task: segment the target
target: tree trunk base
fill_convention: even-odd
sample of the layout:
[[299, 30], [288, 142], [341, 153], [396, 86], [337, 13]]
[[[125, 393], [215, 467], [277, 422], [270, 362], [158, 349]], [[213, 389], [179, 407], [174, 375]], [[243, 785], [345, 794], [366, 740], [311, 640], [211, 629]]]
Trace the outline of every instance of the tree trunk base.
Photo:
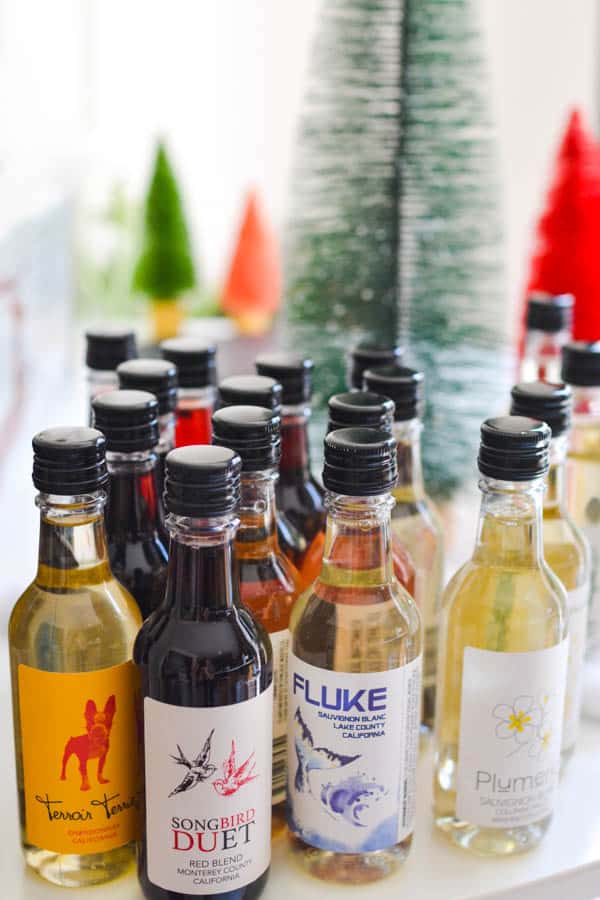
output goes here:
[[151, 300], [151, 312], [153, 339], [157, 343], [170, 338], [178, 336], [184, 317], [184, 311], [180, 300], [176, 298], [168, 300], [156, 299]]

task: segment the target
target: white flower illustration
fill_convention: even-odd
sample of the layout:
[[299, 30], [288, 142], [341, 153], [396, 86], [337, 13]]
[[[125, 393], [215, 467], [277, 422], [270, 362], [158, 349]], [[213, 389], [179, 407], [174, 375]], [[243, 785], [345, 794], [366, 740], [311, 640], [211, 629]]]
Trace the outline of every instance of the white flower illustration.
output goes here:
[[511, 753], [516, 753], [526, 746], [529, 757], [537, 757], [549, 746], [552, 736], [549, 719], [548, 704], [549, 698], [545, 696], [540, 698], [539, 703], [531, 696], [524, 695], [516, 698], [512, 705], [506, 704], [499, 704], [493, 709], [492, 714], [495, 719], [499, 720], [495, 730], [496, 736], [502, 740], [510, 740], [517, 746]]

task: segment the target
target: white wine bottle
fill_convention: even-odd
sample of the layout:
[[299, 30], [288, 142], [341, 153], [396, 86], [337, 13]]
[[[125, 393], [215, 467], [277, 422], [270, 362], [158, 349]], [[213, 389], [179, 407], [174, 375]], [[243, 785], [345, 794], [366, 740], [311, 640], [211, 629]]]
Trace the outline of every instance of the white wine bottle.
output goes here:
[[568, 456], [568, 511], [589, 542], [591, 561], [591, 581], [586, 648], [586, 663], [584, 668], [583, 713], [600, 720], [600, 342], [587, 343], [578, 341], [569, 344], [563, 348], [562, 365], [562, 377], [573, 389], [573, 419]]
[[327, 491], [327, 532], [321, 573], [311, 589], [302, 594], [292, 611], [289, 667], [288, 798], [293, 850], [308, 871], [325, 880], [356, 884], [374, 881], [393, 871], [408, 856], [414, 827], [416, 764], [418, 750], [422, 635], [420, 617], [414, 601], [393, 576], [390, 491], [397, 477], [394, 438], [383, 432], [361, 427], [332, 431], [325, 440], [324, 484]]
[[420, 443], [424, 377], [422, 372], [407, 367], [390, 366], [366, 371], [363, 376], [365, 389], [385, 395], [394, 401], [395, 408], [392, 432], [397, 444], [398, 481], [392, 493], [395, 501], [391, 519], [393, 537], [407, 550], [414, 567], [414, 598], [420, 611], [424, 628], [422, 724], [424, 732], [431, 732], [434, 720], [437, 665], [438, 629], [444, 564], [443, 531], [436, 507], [425, 491], [421, 461]]
[[33, 480], [40, 493], [36, 500], [41, 513], [38, 569], [35, 578], [16, 603], [11, 616], [9, 630], [17, 777], [23, 850], [27, 864], [46, 880], [62, 886], [85, 886], [109, 881], [126, 871], [133, 862], [142, 784], [138, 753], [141, 736], [136, 699], [136, 673], [130, 656], [141, 619], [137, 603], [113, 576], [109, 565], [103, 513], [107, 475], [104, 435], [92, 428], [52, 428], [35, 436]]
[[575, 749], [581, 710], [583, 679], [583, 667], [590, 588], [589, 569], [589, 546], [581, 531], [573, 522], [566, 509], [566, 462], [568, 434], [571, 417], [572, 394], [568, 385], [543, 382], [530, 382], [517, 384], [512, 391], [511, 414], [531, 417], [544, 421], [551, 428], [550, 463], [543, 506], [543, 535], [544, 557], [567, 591], [569, 620], [569, 649], [562, 745], [563, 764], [571, 757]]
[[539, 842], [550, 824], [559, 777], [568, 645], [565, 589], [544, 561], [542, 541], [542, 499], [551, 431], [545, 423], [527, 418], [510, 416], [487, 420], [482, 426], [479, 466], [483, 496], [475, 550], [471, 559], [454, 575], [444, 593], [440, 631], [440, 653], [435, 732], [434, 811], [436, 824], [459, 846], [481, 854], [506, 855], [528, 850]]

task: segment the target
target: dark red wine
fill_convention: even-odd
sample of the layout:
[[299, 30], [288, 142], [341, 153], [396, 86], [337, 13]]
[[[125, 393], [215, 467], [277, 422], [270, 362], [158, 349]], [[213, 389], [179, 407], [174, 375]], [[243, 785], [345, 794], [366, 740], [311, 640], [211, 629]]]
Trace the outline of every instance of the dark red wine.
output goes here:
[[146, 791], [146, 815], [138, 861], [138, 874], [144, 896], [150, 900], [253, 900], [261, 895], [267, 879], [270, 859], [271, 797], [272, 664], [269, 638], [241, 603], [234, 545], [237, 520], [232, 516], [239, 494], [240, 459], [232, 451], [217, 447], [190, 447], [174, 450], [166, 461], [166, 498], [171, 534], [168, 580], [165, 601], [144, 624], [135, 643], [134, 658], [140, 670], [144, 728]]
[[119, 581], [128, 589], [138, 603], [142, 615], [145, 619], [164, 598], [167, 567], [167, 548], [162, 536], [164, 524], [158, 489], [158, 460], [155, 450], [159, 441], [158, 406], [155, 396], [147, 392], [126, 389], [104, 393], [93, 401], [94, 419], [98, 428], [104, 432], [107, 443], [107, 461], [109, 473], [108, 500], [105, 513], [109, 558], [113, 572]]
[[178, 402], [175, 435], [176, 448], [192, 445], [210, 444], [212, 435], [211, 423], [212, 411], [212, 406], [197, 406], [192, 399], [183, 399]]
[[324, 526], [325, 516], [322, 490], [312, 475], [310, 469], [308, 426], [312, 388], [312, 375], [313, 363], [310, 358], [286, 353], [269, 353], [256, 358], [256, 368], [258, 373], [276, 380], [282, 387], [281, 438], [282, 443], [279, 480], [277, 487], [277, 503], [279, 512], [278, 535], [281, 548], [301, 572], [309, 549], [315, 538]]
[[106, 516], [109, 558], [114, 574], [136, 599], [143, 617], [147, 617], [163, 600], [165, 595], [168, 553], [160, 532], [156, 464], [154, 463], [149, 471], [143, 472], [136, 471], [143, 463], [132, 464], [111, 462], [109, 466], [111, 476]]
[[[277, 495], [278, 507], [295, 528], [301, 533], [305, 540], [307, 549], [319, 531], [324, 527], [325, 513], [322, 490], [312, 475], [310, 469], [309, 451], [306, 412], [284, 412], [282, 419], [282, 450], [279, 481], [277, 487]], [[306, 554], [306, 549], [299, 561], [300, 568]]]

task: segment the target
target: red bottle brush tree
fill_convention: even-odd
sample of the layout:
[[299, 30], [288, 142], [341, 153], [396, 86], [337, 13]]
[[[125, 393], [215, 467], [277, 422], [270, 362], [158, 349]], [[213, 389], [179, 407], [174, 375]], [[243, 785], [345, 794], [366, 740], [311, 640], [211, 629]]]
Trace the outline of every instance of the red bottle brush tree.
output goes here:
[[552, 181], [547, 196], [546, 207], [537, 224], [535, 246], [530, 266], [527, 291], [543, 291], [551, 294], [572, 293], [575, 297], [573, 328], [573, 338], [584, 340], [596, 340], [600, 338], [600, 146], [585, 124], [579, 111], [573, 109], [557, 153]]
[[273, 317], [281, 304], [282, 280], [279, 250], [275, 236], [269, 225], [255, 191], [251, 191], [248, 195], [237, 242], [221, 296], [221, 306], [224, 312], [235, 320], [240, 333], [258, 335], [266, 333], [270, 329]]

